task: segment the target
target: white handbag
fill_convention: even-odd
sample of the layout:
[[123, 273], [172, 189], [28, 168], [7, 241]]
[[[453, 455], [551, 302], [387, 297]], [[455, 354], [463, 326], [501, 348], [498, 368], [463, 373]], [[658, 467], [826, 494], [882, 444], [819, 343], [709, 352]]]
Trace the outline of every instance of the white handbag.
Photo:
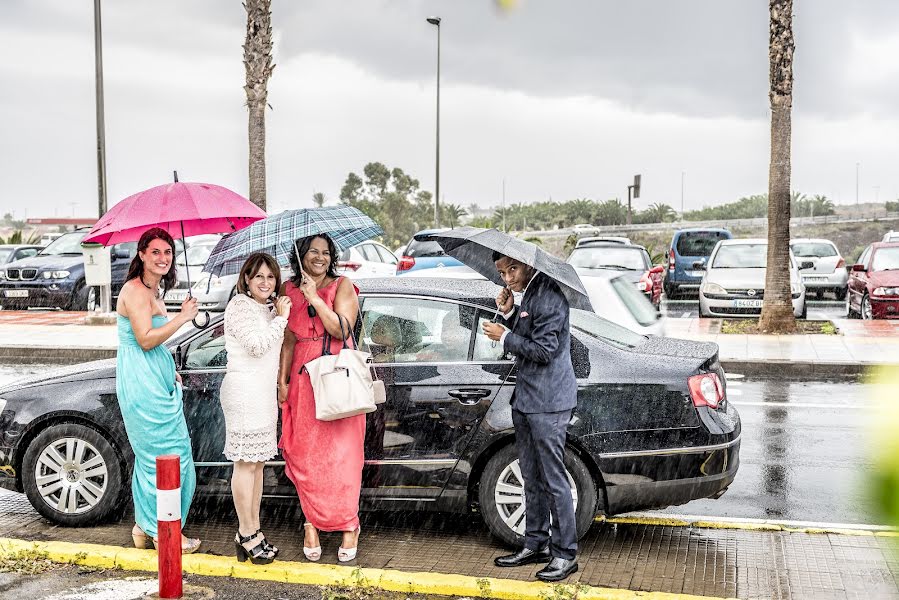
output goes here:
[[[324, 421], [331, 421], [376, 411], [374, 381], [371, 375], [371, 354], [348, 347], [347, 336], [343, 328], [343, 318], [339, 315], [343, 345], [338, 355], [333, 355], [330, 350], [331, 336], [326, 333], [323, 339], [322, 356], [306, 363], [304, 367], [309, 375], [313, 390], [317, 419]], [[381, 390], [383, 395], [383, 383], [378, 380]], [[349, 335], [355, 340], [350, 329]]]

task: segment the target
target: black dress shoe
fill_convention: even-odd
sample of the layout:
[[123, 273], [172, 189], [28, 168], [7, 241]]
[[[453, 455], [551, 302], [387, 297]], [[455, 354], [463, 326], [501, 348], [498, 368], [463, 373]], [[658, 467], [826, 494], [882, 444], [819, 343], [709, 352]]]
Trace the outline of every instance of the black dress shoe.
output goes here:
[[536, 573], [537, 578], [543, 581], [551, 582], [560, 581], [566, 578], [578, 570], [578, 565], [575, 559], [569, 560], [556, 557], [545, 567]]
[[514, 567], [544, 562], [548, 562], [552, 560], [548, 547], [540, 551], [536, 551], [524, 548], [515, 554], [497, 557], [494, 562], [497, 567]]

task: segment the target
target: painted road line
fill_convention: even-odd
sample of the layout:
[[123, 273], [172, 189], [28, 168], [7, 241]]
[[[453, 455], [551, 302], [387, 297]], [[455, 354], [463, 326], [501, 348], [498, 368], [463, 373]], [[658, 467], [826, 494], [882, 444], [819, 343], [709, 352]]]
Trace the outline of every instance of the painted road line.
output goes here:
[[[724, 598], [672, 593], [636, 591], [573, 584], [565, 585], [492, 578], [479, 578], [452, 574], [417, 572], [281, 561], [262, 566], [236, 562], [235, 558], [202, 554], [192, 554], [183, 556], [183, 567], [185, 572], [206, 576], [221, 576], [319, 586], [335, 586], [353, 588], [373, 588], [409, 594], [417, 593], [450, 596], [487, 597], [505, 600], [544, 600], [548, 597], [576, 597], [580, 600], [729, 600]], [[0, 556], [14, 556], [21, 552], [43, 552], [54, 562], [83, 565], [91, 567], [156, 572], [158, 559], [155, 551], [102, 545], [61, 542], [34, 542], [0, 537]]]
[[824, 534], [834, 534], [856, 536], [899, 537], [899, 528], [890, 526], [861, 524], [830, 523], [803, 521], [775, 520], [671, 514], [654, 512], [634, 513], [616, 517], [597, 517], [594, 521], [615, 524], [648, 525], [679, 527], [689, 527], [713, 529], [730, 529], [752, 531], [781, 531], [793, 533]]

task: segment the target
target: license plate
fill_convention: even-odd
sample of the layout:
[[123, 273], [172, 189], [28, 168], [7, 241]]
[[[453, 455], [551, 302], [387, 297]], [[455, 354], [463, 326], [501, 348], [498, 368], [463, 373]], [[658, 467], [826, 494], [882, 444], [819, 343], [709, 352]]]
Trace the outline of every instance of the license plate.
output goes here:
[[28, 290], [6, 290], [5, 293], [5, 297], [10, 298], [26, 298], [30, 295]]
[[171, 291], [166, 294], [166, 300], [170, 302], [174, 302], [181, 303], [187, 298], [187, 291]]
[[704, 273], [704, 271], [687, 271], [687, 274], [692, 277], [703, 277]]
[[764, 300], [758, 299], [738, 299], [732, 301], [732, 306], [735, 308], [761, 308]]
[[803, 279], [808, 282], [825, 282], [829, 279], [827, 277], [815, 276], [808, 276]]

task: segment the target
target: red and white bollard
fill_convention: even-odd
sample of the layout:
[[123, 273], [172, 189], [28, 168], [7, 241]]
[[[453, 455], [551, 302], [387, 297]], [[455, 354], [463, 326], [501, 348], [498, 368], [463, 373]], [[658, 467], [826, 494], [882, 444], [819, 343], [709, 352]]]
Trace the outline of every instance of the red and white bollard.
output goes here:
[[158, 525], [158, 541], [157, 546], [158, 554], [159, 598], [181, 598], [183, 593], [182, 584], [181, 511], [180, 470], [180, 457], [176, 455], [164, 455], [156, 458], [157, 515]]

